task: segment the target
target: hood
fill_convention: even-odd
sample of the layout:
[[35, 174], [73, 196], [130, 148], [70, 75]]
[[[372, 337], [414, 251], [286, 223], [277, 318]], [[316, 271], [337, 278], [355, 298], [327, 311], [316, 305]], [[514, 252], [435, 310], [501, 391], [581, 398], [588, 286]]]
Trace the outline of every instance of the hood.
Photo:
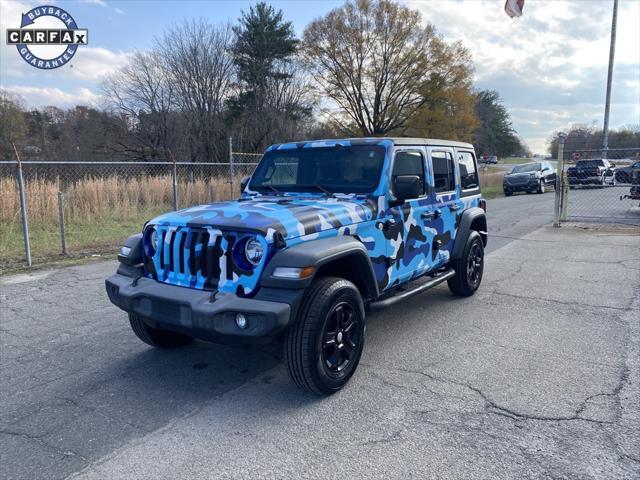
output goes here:
[[286, 239], [317, 233], [369, 220], [375, 217], [375, 202], [370, 198], [362, 196], [354, 196], [333, 198], [329, 197], [273, 197], [260, 196], [251, 199], [207, 204], [161, 215], [151, 220], [148, 224], [194, 227], [212, 227], [230, 231], [253, 231], [261, 233], [270, 241], [277, 231]]
[[540, 172], [536, 171], [530, 171], [532, 172], [527, 172], [509, 173], [504, 175], [505, 178], [528, 178], [532, 176], [538, 176]]

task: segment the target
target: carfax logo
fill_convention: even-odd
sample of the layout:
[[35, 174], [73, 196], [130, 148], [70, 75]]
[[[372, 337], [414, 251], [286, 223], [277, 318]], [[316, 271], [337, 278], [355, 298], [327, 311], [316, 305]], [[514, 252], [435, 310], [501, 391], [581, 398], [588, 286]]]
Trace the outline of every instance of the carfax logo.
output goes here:
[[26, 62], [37, 68], [48, 70], [60, 67], [68, 63], [75, 54], [79, 46], [88, 44], [88, 30], [79, 28], [71, 15], [63, 9], [53, 6], [40, 6], [32, 9], [22, 15], [20, 29], [7, 29], [7, 44], [16, 45], [19, 53]]

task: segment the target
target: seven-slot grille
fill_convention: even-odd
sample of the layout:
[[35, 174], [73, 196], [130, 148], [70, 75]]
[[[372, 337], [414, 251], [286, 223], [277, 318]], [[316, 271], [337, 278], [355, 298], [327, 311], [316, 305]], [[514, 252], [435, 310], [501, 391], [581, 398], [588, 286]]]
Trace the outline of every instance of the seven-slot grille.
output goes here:
[[156, 227], [158, 245], [158, 249], [151, 258], [145, 258], [145, 264], [152, 277], [161, 282], [210, 290], [216, 289], [222, 275], [230, 281], [233, 277], [233, 257], [232, 253], [235, 237], [231, 234], [215, 229], [163, 226]]
[[528, 183], [530, 176], [527, 174], [522, 174], [520, 175], [516, 175], [508, 177], [508, 179], [509, 183], [515, 185]]

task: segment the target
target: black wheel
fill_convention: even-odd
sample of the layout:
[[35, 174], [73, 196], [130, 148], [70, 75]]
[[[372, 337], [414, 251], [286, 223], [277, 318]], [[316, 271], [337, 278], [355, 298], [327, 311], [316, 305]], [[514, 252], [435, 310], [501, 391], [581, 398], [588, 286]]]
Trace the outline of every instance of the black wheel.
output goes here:
[[297, 386], [317, 394], [330, 394], [339, 390], [346, 384], [357, 368], [363, 350], [365, 331], [365, 315], [363, 302], [359, 292], [353, 283], [341, 278], [325, 277], [317, 280], [310, 286], [301, 306], [297, 320], [286, 333], [284, 343], [284, 353], [286, 366], [290, 377]]
[[508, 190], [504, 190], [504, 195], [506, 196], [510, 196], [514, 193]]
[[472, 231], [468, 238], [461, 258], [452, 260], [450, 265], [455, 271], [455, 276], [447, 281], [450, 291], [457, 296], [469, 296], [473, 295], [480, 285], [483, 276], [484, 260], [484, 246], [480, 235], [477, 231]]
[[129, 313], [129, 318], [130, 324], [132, 329], [138, 338], [144, 342], [152, 346], [162, 348], [176, 348], [188, 345], [193, 341], [193, 338], [188, 336], [155, 328], [150, 326], [144, 322], [143, 318], [136, 314]]
[[544, 194], [545, 192], [545, 184], [543, 179], [540, 179], [540, 180], [537, 191], [538, 194]]

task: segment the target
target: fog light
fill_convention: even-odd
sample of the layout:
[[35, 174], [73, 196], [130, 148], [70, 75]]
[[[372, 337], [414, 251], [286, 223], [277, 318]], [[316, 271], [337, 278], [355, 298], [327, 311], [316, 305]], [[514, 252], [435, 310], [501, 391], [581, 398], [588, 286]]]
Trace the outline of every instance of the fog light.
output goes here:
[[131, 250], [131, 248], [126, 246], [122, 246], [120, 252], [122, 256], [127, 256], [130, 254]]
[[236, 315], [236, 322], [237, 326], [241, 329], [245, 329], [248, 325], [248, 321], [246, 317], [242, 314], [240, 314], [240, 313]]

